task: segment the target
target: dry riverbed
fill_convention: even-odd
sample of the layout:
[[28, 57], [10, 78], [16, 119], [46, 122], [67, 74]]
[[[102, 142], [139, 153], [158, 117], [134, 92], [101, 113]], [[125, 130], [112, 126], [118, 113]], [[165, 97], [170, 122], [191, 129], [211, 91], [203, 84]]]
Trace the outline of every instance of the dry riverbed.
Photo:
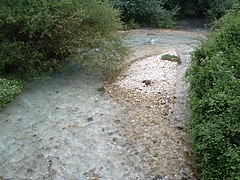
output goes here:
[[[190, 162], [191, 150], [187, 142], [185, 125], [188, 117], [186, 85], [184, 81], [184, 73], [190, 62], [191, 53], [205, 36], [205, 32], [189, 31], [159, 30], [133, 30], [128, 33], [126, 42], [134, 52], [126, 62], [128, 65], [112, 83], [105, 81], [101, 72], [90, 72], [81, 68], [69, 73], [65, 73], [43, 80], [39, 80], [28, 85], [22, 94], [0, 113], [0, 177], [7, 179], [77, 179], [106, 180], [111, 179], [118, 180], [129, 179], [149, 179], [153, 180], [168, 179], [195, 179], [195, 174]], [[175, 54], [180, 57], [182, 63], [162, 60], [162, 54]]]

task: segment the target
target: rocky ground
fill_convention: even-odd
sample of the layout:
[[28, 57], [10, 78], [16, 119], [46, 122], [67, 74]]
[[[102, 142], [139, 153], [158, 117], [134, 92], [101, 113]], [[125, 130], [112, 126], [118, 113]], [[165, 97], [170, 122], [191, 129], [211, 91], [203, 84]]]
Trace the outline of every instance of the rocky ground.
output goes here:
[[[191, 53], [205, 36], [205, 32], [199, 31], [149, 30], [133, 30], [128, 32], [126, 42], [134, 52], [126, 62], [126, 66], [114, 81], [106, 81], [100, 72], [89, 72], [81, 68], [69, 73], [65, 73], [29, 84], [21, 95], [0, 113], [0, 179], [74, 179], [89, 179], [93, 180], [104, 179], [120, 180], [125, 179], [149, 179], [153, 180], [168, 179], [196, 179], [195, 174], [190, 161], [191, 151], [187, 141], [185, 125], [188, 117], [186, 85], [184, 81], [184, 73], [190, 62]], [[181, 63], [163, 60], [161, 58], [164, 53], [178, 55], [181, 59]]]

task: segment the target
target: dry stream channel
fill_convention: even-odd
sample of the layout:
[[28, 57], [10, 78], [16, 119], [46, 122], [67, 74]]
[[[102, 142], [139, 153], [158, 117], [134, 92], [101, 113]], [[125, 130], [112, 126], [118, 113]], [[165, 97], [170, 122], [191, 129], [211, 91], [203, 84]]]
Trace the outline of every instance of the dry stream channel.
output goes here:
[[[101, 72], [92, 72], [79, 68], [74, 71], [55, 75], [43, 80], [38, 80], [27, 85], [23, 92], [0, 113], [0, 179], [19, 180], [27, 179], [82, 180], [153, 180], [196, 179], [191, 163], [191, 149], [187, 142], [185, 125], [189, 115], [187, 104], [187, 86], [184, 80], [184, 74], [190, 62], [192, 52], [206, 35], [204, 31], [168, 30], [160, 30], [141, 29], [129, 31], [126, 43], [132, 48], [133, 53], [127, 61], [128, 66], [121, 72], [114, 82], [107, 82]], [[174, 62], [160, 59], [163, 54], [172, 54], [180, 57], [181, 63]]]

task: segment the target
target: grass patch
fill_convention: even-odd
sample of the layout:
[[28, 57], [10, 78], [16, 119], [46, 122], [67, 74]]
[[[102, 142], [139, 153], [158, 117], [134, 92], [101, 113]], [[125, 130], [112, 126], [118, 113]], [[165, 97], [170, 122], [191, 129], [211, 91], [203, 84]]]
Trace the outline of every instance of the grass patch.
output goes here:
[[162, 56], [162, 60], [166, 60], [176, 62], [178, 62], [178, 64], [181, 64], [181, 60], [180, 57], [173, 55], [169, 54], [165, 54]]

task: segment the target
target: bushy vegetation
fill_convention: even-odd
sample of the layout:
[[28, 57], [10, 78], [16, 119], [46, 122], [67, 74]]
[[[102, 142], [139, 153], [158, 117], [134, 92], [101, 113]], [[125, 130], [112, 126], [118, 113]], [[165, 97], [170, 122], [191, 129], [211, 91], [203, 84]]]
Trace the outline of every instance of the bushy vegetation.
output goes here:
[[187, 0], [189, 1], [181, 0], [168, 0], [167, 2], [169, 5], [174, 4], [180, 7], [179, 14], [181, 16], [194, 16], [198, 17], [207, 16], [207, 18], [211, 20], [215, 20], [218, 19], [224, 15], [227, 10], [231, 9], [234, 4], [238, 2], [238, 0]]
[[[73, 64], [79, 62], [84, 65], [108, 67], [120, 63], [127, 53], [126, 47], [123, 44], [121, 36], [118, 32], [122, 25], [120, 20], [118, 11], [113, 10], [112, 6], [108, 2], [100, 0], [16, 0], [12, 1], [8, 0], [0, 0], [0, 77], [17, 77], [25, 80], [29, 80], [40, 75], [50, 72], [62, 66]], [[18, 81], [2, 78], [1, 81], [0, 91], [1, 95], [0, 100], [0, 108], [12, 99], [20, 90], [22, 86]]]
[[1, 77], [0, 78], [0, 110], [8, 103], [19, 93], [20, 93], [23, 87], [24, 83], [23, 81], [13, 78], [8, 78], [8, 79]]
[[218, 28], [207, 41], [202, 44], [195, 52], [193, 58], [192, 65], [187, 74], [190, 84], [190, 103], [192, 110], [192, 115], [190, 125], [189, 123], [191, 138], [192, 136], [194, 150], [198, 158], [197, 160], [200, 170], [200, 178], [203, 179], [230, 179], [228, 180], [240, 179], [240, 8], [237, 7], [219, 21]]
[[84, 64], [97, 65], [106, 65], [121, 61], [125, 54], [125, 49], [117, 32], [121, 26], [118, 16], [118, 12], [113, 10], [107, 2], [99, 0], [17, 0], [13, 1], [5, 0], [1, 0], [0, 5], [0, 73], [3, 74], [15, 74], [28, 76], [50, 71], [61, 66], [62, 63], [67, 61], [69, 62], [80, 61]]
[[120, 10], [122, 19], [125, 23], [131, 27], [137, 24], [143, 26], [168, 27], [174, 27], [176, 18], [192, 17], [202, 17], [200, 18], [206, 17], [210, 22], [218, 19], [224, 15], [226, 11], [232, 8], [234, 4], [238, 2], [238, 0], [187, 0], [189, 1], [182, 0], [148, 0], [150, 1], [142, 0], [110, 0], [114, 7]]
[[112, 3], [115, 8], [120, 9], [122, 19], [126, 24], [130, 25], [135, 23], [139, 24], [143, 26], [167, 27], [173, 27], [175, 23], [174, 21], [174, 17], [177, 13], [178, 8], [176, 7], [171, 7], [171, 9], [166, 9], [165, 7], [166, 1], [164, 0], [152, 0], [148, 1], [144, 0], [111, 0]]
[[207, 5], [206, 7], [207, 11], [206, 14], [209, 19], [213, 21], [216, 20], [218, 20], [220, 18], [229, 10], [236, 4], [239, 3], [239, 0], [210, 0], [212, 1], [207, 1]]

